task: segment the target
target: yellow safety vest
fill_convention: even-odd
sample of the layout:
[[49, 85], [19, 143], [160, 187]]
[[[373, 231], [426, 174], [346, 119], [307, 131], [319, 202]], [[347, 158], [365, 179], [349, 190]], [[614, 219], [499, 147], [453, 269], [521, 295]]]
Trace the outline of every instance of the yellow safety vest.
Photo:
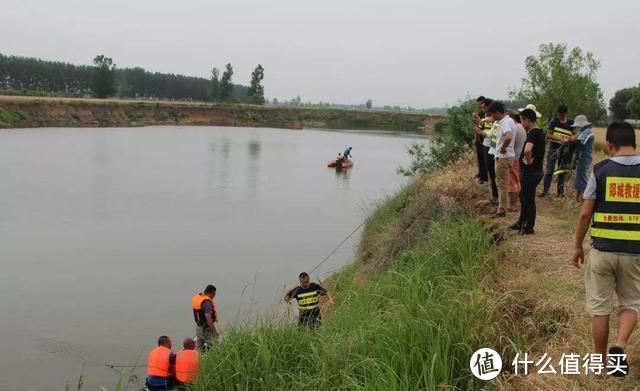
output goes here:
[[552, 130], [552, 135], [557, 138], [564, 139], [568, 139], [572, 137], [574, 133], [570, 130], [565, 129], [558, 126], [555, 126]]
[[319, 295], [318, 291], [311, 291], [313, 292], [302, 293], [296, 295], [296, 299], [298, 303], [298, 308], [302, 311], [306, 311], [314, 309], [319, 308]]
[[491, 116], [487, 116], [483, 118], [482, 117], [480, 126], [481, 132], [482, 136], [487, 136], [493, 125], [494, 121], [492, 117]]
[[593, 240], [593, 247], [601, 251], [640, 254], [640, 165], [623, 165], [608, 159], [595, 165], [593, 171], [596, 181], [596, 199], [590, 233]]

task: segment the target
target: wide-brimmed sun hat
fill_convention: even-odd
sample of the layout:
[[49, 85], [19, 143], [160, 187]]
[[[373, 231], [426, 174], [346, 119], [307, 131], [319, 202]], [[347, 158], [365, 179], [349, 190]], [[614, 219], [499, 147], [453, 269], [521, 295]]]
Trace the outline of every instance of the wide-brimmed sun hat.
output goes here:
[[575, 117], [573, 125], [570, 126], [578, 128], [583, 128], [593, 124], [588, 121], [586, 115], [579, 115]]
[[524, 107], [526, 108], [522, 108], [518, 109], [518, 113], [519, 111], [520, 113], [526, 109], [530, 109], [534, 111], [536, 115], [537, 119], [538, 118], [542, 117], [542, 114], [538, 112], [536, 106], [533, 104], [528, 104]]

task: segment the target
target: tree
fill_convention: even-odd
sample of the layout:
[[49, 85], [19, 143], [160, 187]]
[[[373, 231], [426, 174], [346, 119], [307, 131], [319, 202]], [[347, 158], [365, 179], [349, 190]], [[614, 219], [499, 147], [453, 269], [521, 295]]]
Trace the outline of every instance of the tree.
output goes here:
[[632, 87], [630, 88], [626, 88], [616, 91], [616, 92], [609, 102], [609, 109], [612, 115], [613, 119], [618, 120], [622, 120], [630, 118], [630, 113], [627, 107], [628, 102], [632, 99], [632, 95], [634, 90], [640, 88], [640, 87]]
[[441, 131], [433, 136], [429, 145], [422, 143], [415, 143], [408, 147], [408, 151], [411, 157], [411, 164], [407, 167], [399, 167], [398, 172], [403, 175], [410, 176], [439, 169], [454, 161], [468, 151], [471, 145], [472, 139], [469, 135], [469, 131], [473, 126], [472, 115], [477, 109], [475, 100], [470, 100], [452, 107], [448, 111], [448, 115], [442, 124], [440, 125]]
[[234, 86], [232, 82], [233, 69], [230, 63], [227, 63], [223, 74], [220, 80], [220, 92], [219, 96], [221, 101], [225, 102], [231, 99], [233, 91]]
[[265, 103], [264, 92], [264, 87], [260, 84], [264, 78], [264, 68], [259, 64], [252, 73], [250, 86], [248, 90], [249, 102], [253, 104], [261, 105]]
[[209, 97], [211, 101], [218, 101], [220, 94], [220, 89], [219, 70], [215, 67], [211, 69], [210, 86]]
[[112, 59], [101, 54], [96, 56], [93, 61], [94, 65], [95, 65], [93, 75], [93, 92], [95, 97], [103, 99], [111, 95], [115, 92], [115, 65]]
[[631, 99], [628, 101], [626, 106], [629, 112], [629, 118], [640, 119], [640, 86], [635, 88], [634, 88], [631, 95]]
[[365, 104], [366, 109], [372, 109], [372, 101], [370, 98], [368, 101], [367, 99], [366, 106]]
[[602, 91], [595, 78], [600, 65], [599, 61], [591, 52], [584, 52], [578, 47], [570, 49], [566, 44], [559, 44], [550, 43], [540, 45], [538, 55], [526, 57], [525, 64], [527, 76], [522, 79], [522, 85], [519, 90], [511, 92], [513, 98], [536, 104], [538, 109], [547, 118], [552, 118], [558, 105], [565, 103], [573, 114], [585, 114], [593, 122], [603, 119], [606, 115]]

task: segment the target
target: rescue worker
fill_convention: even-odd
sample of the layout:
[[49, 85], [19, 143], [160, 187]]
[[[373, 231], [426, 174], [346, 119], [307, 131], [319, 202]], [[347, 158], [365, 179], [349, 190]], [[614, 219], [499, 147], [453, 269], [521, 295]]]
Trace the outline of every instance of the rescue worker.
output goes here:
[[[543, 190], [537, 197], [545, 197], [549, 192], [556, 164], [559, 159], [559, 154], [557, 151], [565, 142], [572, 138], [575, 132], [572, 126], [574, 121], [568, 118], [568, 109], [566, 105], [560, 105], [557, 109], [557, 117], [548, 123], [547, 138], [550, 141], [547, 156], [547, 162], [545, 175], [543, 181]], [[566, 173], [559, 173], [557, 177], [557, 197], [564, 197], [564, 184]]]
[[217, 308], [215, 301], [216, 287], [208, 284], [203, 293], [198, 293], [192, 297], [192, 306], [194, 318], [196, 325], [196, 349], [201, 352], [206, 350], [211, 339], [220, 335], [215, 323], [218, 319]]
[[497, 123], [494, 128], [494, 122], [492, 117], [486, 114], [486, 110], [493, 100], [486, 97], [481, 104], [481, 108], [485, 116], [480, 119], [480, 126], [475, 129], [475, 131], [481, 133], [483, 137], [482, 145], [484, 158], [484, 165], [487, 172], [487, 177], [490, 184], [492, 197], [491, 202], [497, 205], [498, 195], [498, 191], [495, 179], [495, 163], [494, 154], [491, 153], [492, 145], [495, 151], [495, 144], [497, 133]]
[[474, 122], [476, 126], [474, 129], [474, 145], [476, 150], [476, 154], [478, 167], [478, 172], [474, 177], [482, 184], [486, 183], [488, 180], [487, 170], [485, 164], [483, 145], [483, 140], [486, 135], [483, 131], [483, 120], [486, 116], [484, 99], [486, 99], [483, 95], [475, 99], [479, 109], [478, 113], [474, 114]]
[[299, 285], [287, 292], [284, 297], [285, 302], [289, 303], [294, 298], [297, 300], [299, 312], [298, 323], [300, 327], [306, 327], [317, 328], [321, 323], [321, 315], [319, 299], [320, 296], [327, 296], [329, 300], [329, 304], [333, 305], [333, 300], [330, 294], [323, 287], [318, 284], [311, 282], [308, 273], [303, 272], [299, 274]]
[[165, 390], [173, 388], [175, 381], [175, 370], [174, 366], [176, 362], [176, 355], [171, 351], [172, 345], [171, 339], [167, 336], [159, 336], [157, 346], [148, 354], [147, 361], [147, 372], [148, 376], [146, 380], [146, 385], [149, 390]]
[[175, 366], [176, 378], [178, 387], [185, 388], [191, 383], [195, 382], [199, 368], [199, 352], [195, 350], [195, 341], [191, 338], [185, 338], [183, 342], [183, 350], [178, 353], [176, 357]]
[[343, 153], [343, 159], [345, 163], [348, 162], [349, 158], [352, 157], [351, 153], [352, 147], [348, 147]]
[[624, 372], [611, 373], [617, 376], [624, 376], [629, 370], [625, 354], [625, 349], [636, 324], [640, 307], [640, 158], [637, 154], [635, 132], [632, 126], [626, 122], [615, 122], [609, 125], [606, 134], [606, 145], [610, 158], [595, 165], [583, 195], [584, 201], [578, 218], [572, 263], [577, 267], [584, 262], [583, 241], [589, 227], [592, 241], [587, 261], [584, 266], [584, 275], [586, 299], [586, 308], [592, 317], [592, 326], [594, 353], [599, 354], [604, 358], [607, 353], [610, 315], [613, 311], [613, 295], [615, 290], [618, 300], [618, 330], [615, 342], [608, 350], [608, 363], [614, 358]]

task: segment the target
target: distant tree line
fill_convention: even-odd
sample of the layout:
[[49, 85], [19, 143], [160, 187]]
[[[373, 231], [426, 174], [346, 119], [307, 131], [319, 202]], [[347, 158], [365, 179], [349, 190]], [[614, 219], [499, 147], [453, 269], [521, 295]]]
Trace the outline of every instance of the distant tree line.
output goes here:
[[69, 96], [82, 97], [93, 96], [101, 98], [110, 97], [141, 99], [181, 100], [192, 101], [258, 103], [264, 100], [264, 89], [260, 83], [264, 75], [264, 69], [259, 65], [258, 79], [250, 96], [248, 87], [232, 83], [233, 67], [228, 63], [223, 74], [218, 81], [218, 70], [214, 68], [210, 79], [169, 73], [150, 72], [140, 67], [118, 69], [111, 58], [101, 55], [95, 56], [93, 66], [77, 65], [54, 61], [47, 61], [36, 58], [0, 55], [0, 94], [41, 95]]

